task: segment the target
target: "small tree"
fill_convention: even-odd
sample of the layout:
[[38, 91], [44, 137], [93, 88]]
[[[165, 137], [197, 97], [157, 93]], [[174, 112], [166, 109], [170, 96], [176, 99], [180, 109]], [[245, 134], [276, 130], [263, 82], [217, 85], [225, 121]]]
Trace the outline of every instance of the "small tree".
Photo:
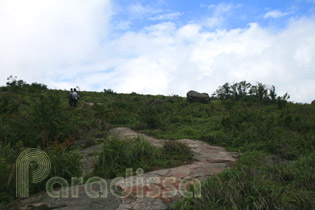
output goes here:
[[238, 83], [234, 83], [230, 86], [229, 83], [225, 83], [222, 87], [221, 85], [212, 96], [213, 98], [217, 98], [223, 100], [227, 99], [231, 99], [235, 101], [241, 100], [248, 101], [248, 100], [255, 101], [262, 103], [275, 103], [278, 101], [276, 100], [281, 100], [288, 101], [286, 100], [289, 99], [288, 93], [278, 99], [277, 97], [275, 86], [272, 86], [272, 88], [267, 89], [265, 85], [261, 83], [257, 83], [257, 85], [250, 85], [252, 84], [245, 82], [247, 81], [242, 81]]

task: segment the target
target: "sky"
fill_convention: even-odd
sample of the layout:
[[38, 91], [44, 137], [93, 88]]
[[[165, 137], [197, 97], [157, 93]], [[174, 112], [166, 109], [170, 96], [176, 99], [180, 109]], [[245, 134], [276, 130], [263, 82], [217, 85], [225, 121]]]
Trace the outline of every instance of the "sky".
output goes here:
[[279, 96], [288, 92], [293, 102], [308, 103], [315, 99], [315, 0], [248, 0], [230, 1], [208, 0], [112, 0], [0, 0], [0, 86], [5, 85], [8, 77], [12, 75], [29, 83], [43, 83], [54, 89], [67, 89], [78, 86], [80, 90], [97, 91], [111, 89], [119, 93], [131, 93], [173, 95], [185, 96], [190, 89], [211, 94], [220, 86], [227, 82], [231, 83], [245, 80], [253, 84], [260, 82], [269, 86], [275, 85]]

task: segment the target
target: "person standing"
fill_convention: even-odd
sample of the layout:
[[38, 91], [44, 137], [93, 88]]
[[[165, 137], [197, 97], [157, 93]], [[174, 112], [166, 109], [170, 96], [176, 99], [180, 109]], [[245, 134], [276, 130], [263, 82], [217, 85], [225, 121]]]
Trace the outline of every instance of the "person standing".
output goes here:
[[76, 91], [76, 88], [74, 88], [74, 92], [73, 90], [72, 94], [73, 106], [76, 107], [77, 105], [78, 95]]
[[73, 90], [71, 87], [69, 94], [68, 95], [69, 101], [69, 105], [72, 106], [73, 106], [73, 98], [72, 93], [73, 95]]

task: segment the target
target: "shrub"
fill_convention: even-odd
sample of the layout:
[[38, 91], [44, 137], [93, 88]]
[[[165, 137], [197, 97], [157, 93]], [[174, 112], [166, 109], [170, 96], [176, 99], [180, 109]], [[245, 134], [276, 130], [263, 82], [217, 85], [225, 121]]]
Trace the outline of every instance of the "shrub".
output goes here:
[[61, 139], [66, 139], [69, 135], [74, 133], [74, 126], [76, 123], [77, 118], [75, 114], [74, 110], [65, 110], [62, 106], [60, 98], [56, 95], [52, 95], [46, 96], [40, 95], [39, 99], [33, 106], [30, 112], [28, 123], [24, 125], [28, 127], [20, 128], [27, 130], [31, 127], [33, 128], [31, 132], [25, 142], [29, 145], [26, 146], [35, 146], [41, 143], [43, 138], [48, 139], [54, 139], [57, 135]]
[[140, 127], [143, 129], [156, 129], [161, 127], [162, 123], [162, 121], [160, 117], [161, 110], [155, 106], [153, 105], [143, 108], [140, 112], [139, 115], [139, 120], [141, 124]]
[[101, 153], [95, 166], [94, 173], [95, 175], [104, 177], [105, 178], [113, 178], [116, 176], [124, 176], [126, 168], [131, 168], [136, 169], [141, 167], [146, 171], [150, 169], [156, 159], [158, 159], [160, 155], [158, 149], [153, 146], [148, 142], [140, 137], [133, 139], [125, 140], [121, 140], [114, 136], [104, 140], [102, 153]]
[[69, 151], [69, 148], [72, 143], [70, 139], [63, 143], [59, 143], [56, 141], [51, 144], [45, 151], [50, 159], [51, 164], [51, 168], [50, 172], [48, 176], [45, 180], [40, 183], [36, 184], [30, 184], [30, 193], [35, 193], [40, 191], [44, 191], [46, 188], [46, 183], [50, 178], [55, 177], [61, 177], [65, 179], [71, 184], [71, 177], [81, 177], [82, 173], [80, 159], [81, 161], [81, 155], [74, 151]]
[[69, 148], [70, 144], [67, 140], [65, 143], [61, 144], [61, 143], [53, 145], [53, 146], [47, 149], [47, 153], [49, 157], [51, 162], [51, 166], [52, 166], [50, 175], [51, 177], [55, 176], [59, 176], [62, 177], [67, 180], [71, 180], [71, 177], [80, 177], [82, 173], [80, 159], [81, 161], [81, 155], [78, 153], [74, 151], [69, 151]]
[[192, 160], [193, 156], [193, 155], [190, 148], [186, 143], [178, 141], [179, 140], [168, 140], [163, 143], [162, 152], [162, 153], [166, 159], [176, 161], [188, 161]]
[[[16, 145], [12, 146], [9, 144], [4, 144], [6, 143], [0, 141], [0, 194], [0, 203], [4, 204], [14, 200], [15, 196], [15, 162], [17, 157], [22, 150], [23, 146], [22, 142], [18, 142]], [[1, 209], [1, 204], [0, 207]]]
[[103, 141], [103, 151], [99, 157], [94, 170], [94, 174], [106, 178], [113, 178], [119, 176], [124, 176], [127, 168], [131, 168], [135, 170], [138, 168], [142, 168], [144, 171], [148, 171], [155, 167], [160, 167], [165, 168], [170, 167], [181, 164], [192, 159], [192, 154], [189, 147], [185, 144], [177, 141], [168, 141], [164, 143], [162, 149], [151, 145], [151, 143], [144, 139], [139, 137], [132, 139], [125, 140], [121, 140], [116, 137], [112, 137]]
[[[60, 144], [56, 142], [45, 151], [49, 157], [51, 162], [51, 170], [48, 176], [45, 180], [40, 183], [34, 184], [30, 183], [30, 194], [36, 193], [40, 191], [44, 191], [46, 188], [46, 181], [52, 177], [58, 176], [66, 179], [70, 183], [72, 177], [81, 177], [80, 160], [81, 156], [77, 153], [72, 151], [68, 151], [71, 142]], [[15, 199], [16, 187], [16, 178], [15, 163], [19, 154], [24, 150], [23, 143], [19, 142], [13, 146], [0, 142], [0, 201], [3, 205]], [[31, 170], [36, 168], [36, 164], [31, 164], [30, 169]], [[0, 207], [1, 210], [1, 204]]]
[[[269, 167], [263, 166], [262, 158], [263, 157], [261, 153], [246, 153], [235, 167], [220, 174], [207, 179], [201, 186], [202, 192], [202, 198], [186, 198], [176, 203], [171, 209], [283, 209], [312, 209], [312, 196], [314, 196], [311, 191], [305, 191], [298, 189], [292, 190], [292, 187], [287, 182], [282, 184], [274, 180], [271, 175], [267, 176]], [[274, 173], [279, 172], [278, 168], [275, 168]], [[277, 174], [281, 177], [284, 177], [284, 174]]]
[[275, 86], [270, 87], [272, 88], [267, 88], [266, 85], [265, 85], [261, 83], [257, 83], [257, 85], [253, 85], [244, 81], [240, 81], [242, 82], [232, 84], [226, 83], [222, 86], [219, 87], [213, 95], [212, 93], [212, 98], [222, 99], [220, 100], [230, 99], [236, 101], [240, 100], [245, 101], [255, 101], [261, 103], [269, 104], [270, 103], [278, 103], [279, 108], [282, 108], [283, 104], [285, 104], [286, 103], [282, 101], [285, 101], [290, 98], [287, 92], [284, 96], [280, 97], [279, 95], [277, 101], [276, 99], [277, 95]]

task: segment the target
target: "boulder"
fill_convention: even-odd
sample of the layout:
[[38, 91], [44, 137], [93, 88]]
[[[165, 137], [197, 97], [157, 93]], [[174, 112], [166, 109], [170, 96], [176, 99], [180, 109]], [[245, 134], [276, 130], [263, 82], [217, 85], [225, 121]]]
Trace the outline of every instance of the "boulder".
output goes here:
[[208, 94], [206, 93], [200, 93], [196, 91], [195, 91], [192, 90], [187, 93], [187, 101], [191, 102], [195, 102], [208, 103], [210, 100], [210, 98]]

